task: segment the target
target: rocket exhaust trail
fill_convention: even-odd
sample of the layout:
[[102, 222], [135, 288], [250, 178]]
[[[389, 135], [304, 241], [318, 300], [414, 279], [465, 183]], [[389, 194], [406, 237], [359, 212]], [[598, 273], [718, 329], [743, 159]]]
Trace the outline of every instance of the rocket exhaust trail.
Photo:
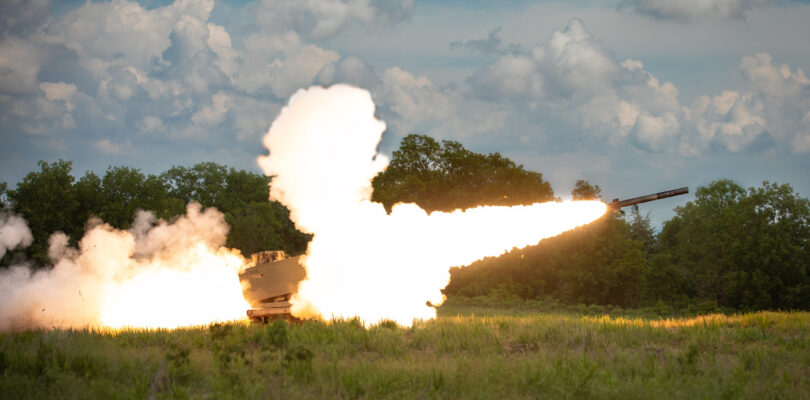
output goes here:
[[264, 139], [269, 155], [260, 157], [258, 162], [268, 176], [272, 176], [271, 199], [279, 201], [291, 209], [291, 217], [299, 229], [315, 235], [303, 260], [308, 274], [292, 301], [292, 314], [299, 317], [360, 317], [367, 325], [390, 318], [401, 325], [410, 325], [414, 319], [435, 318], [435, 309], [426, 305], [426, 301], [438, 306], [444, 300], [440, 290], [448, 284], [450, 267], [467, 264], [486, 256], [496, 256], [516, 247], [524, 247], [596, 219], [607, 211], [605, 204], [599, 201], [555, 202], [512, 207], [478, 207], [464, 211], [427, 213], [414, 204], [398, 204], [387, 214], [381, 204], [371, 202], [371, 179], [386, 167], [387, 159], [375, 151], [386, 125], [374, 117], [375, 106], [368, 91], [344, 85], [336, 85], [329, 88], [314, 87], [297, 92], [273, 123]]

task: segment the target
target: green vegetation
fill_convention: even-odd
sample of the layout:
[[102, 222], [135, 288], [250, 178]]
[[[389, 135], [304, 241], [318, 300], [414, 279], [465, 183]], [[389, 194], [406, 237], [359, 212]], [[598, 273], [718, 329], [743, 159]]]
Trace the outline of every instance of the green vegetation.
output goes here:
[[440, 318], [403, 329], [388, 321], [366, 329], [356, 320], [329, 323], [313, 321], [290, 325], [280, 321], [269, 325], [238, 323], [165, 331], [47, 330], [0, 334], [0, 392], [6, 398], [411, 398], [591, 398], [595, 399], [660, 398], [808, 398], [810, 387], [810, 313], [760, 312], [738, 315], [717, 314], [679, 319], [653, 319], [600, 315], [490, 309], [478, 316], [480, 309], [456, 305], [440, 309]]
[[[23, 251], [28, 258], [41, 266], [48, 264], [47, 252], [48, 238], [58, 230], [69, 235], [73, 246], [84, 234], [85, 226], [90, 218], [96, 217], [118, 229], [128, 229], [138, 209], [153, 211], [158, 218], [167, 219], [185, 213], [185, 205], [195, 201], [205, 207], [215, 207], [224, 213], [231, 230], [226, 245], [240, 250], [245, 254], [268, 249], [281, 249], [295, 255], [304, 251], [310, 237], [296, 230], [289, 218], [289, 210], [278, 203], [268, 201], [270, 179], [264, 176], [207, 162], [198, 164], [190, 168], [176, 166], [159, 175], [145, 175], [137, 169], [126, 167], [110, 167], [102, 177], [90, 171], [77, 180], [72, 175], [72, 162], [60, 160], [53, 163], [39, 162], [40, 171], [28, 173], [15, 189], [7, 190], [5, 183], [0, 188], [0, 202], [11, 205], [10, 209], [26, 219], [34, 237], [33, 245]], [[5, 256], [1, 265], [7, 265], [16, 256], [12, 253]]]
[[[630, 307], [664, 307], [692, 312], [708, 304], [738, 310], [810, 310], [810, 201], [794, 192], [790, 185], [764, 182], [762, 187], [745, 189], [729, 180], [719, 180], [695, 190], [695, 200], [675, 208], [675, 217], [665, 222], [661, 233], [655, 234], [648, 219], [634, 207], [627, 213], [609, 213], [595, 222], [523, 249], [517, 249], [502, 256], [485, 259], [451, 271], [451, 280], [444, 292], [451, 297], [481, 297], [530, 300], [551, 298], [562, 303]], [[458, 142], [446, 141], [441, 144], [426, 136], [408, 135], [394, 153], [389, 168], [374, 179], [374, 199], [389, 207], [398, 202], [414, 202], [429, 211], [444, 211], [481, 205], [515, 205], [555, 199], [553, 192], [541, 174], [528, 171], [497, 154], [483, 155], [467, 151]], [[600, 198], [601, 188], [584, 180], [577, 180], [571, 198], [579, 200]]]
[[388, 211], [397, 202], [416, 203], [428, 211], [450, 211], [484, 205], [520, 205], [554, 200], [554, 194], [549, 183], [542, 178], [542, 174], [525, 170], [519, 165], [497, 153], [485, 155], [472, 152], [466, 149], [458, 142], [444, 141], [440, 144], [429, 136], [410, 134], [403, 139], [398, 150], [394, 151], [388, 168], [373, 179], [373, 200], [382, 203]]
[[676, 216], [665, 223], [659, 238], [659, 249], [654, 260], [662, 279], [681, 286], [667, 293], [715, 300], [719, 305], [740, 309], [810, 309], [810, 201], [795, 194], [790, 186], [764, 182], [762, 187], [745, 189], [728, 180], [719, 180], [706, 187], [698, 188], [695, 200], [675, 209]]
[[[721, 180], [696, 190], [695, 200], [675, 208], [675, 217], [665, 222], [661, 232], [655, 236], [647, 219], [634, 208], [626, 215], [611, 213], [591, 224], [523, 249], [515, 250], [502, 256], [481, 260], [468, 267], [453, 269], [451, 281], [444, 292], [451, 296], [508, 298], [513, 297], [528, 300], [551, 298], [569, 304], [592, 304], [627, 307], [667, 307], [691, 312], [711, 304], [720, 309], [745, 310], [810, 310], [810, 201], [797, 195], [790, 186], [765, 183], [759, 188], [744, 189], [728, 180]], [[598, 187], [589, 193], [598, 196]], [[577, 189], [587, 187], [578, 183]]]

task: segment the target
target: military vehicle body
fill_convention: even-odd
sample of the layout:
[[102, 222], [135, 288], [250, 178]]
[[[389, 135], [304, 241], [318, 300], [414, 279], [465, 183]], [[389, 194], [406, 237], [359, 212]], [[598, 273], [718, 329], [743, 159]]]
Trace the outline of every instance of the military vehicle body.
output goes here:
[[249, 267], [239, 274], [244, 296], [252, 308], [247, 311], [247, 315], [251, 320], [263, 322], [274, 319], [283, 318], [288, 320], [292, 319], [289, 300], [297, 290], [299, 282], [305, 278], [306, 274], [305, 268], [300, 263], [301, 256], [293, 257], [287, 257], [284, 251], [264, 251], [251, 255], [253, 267]]

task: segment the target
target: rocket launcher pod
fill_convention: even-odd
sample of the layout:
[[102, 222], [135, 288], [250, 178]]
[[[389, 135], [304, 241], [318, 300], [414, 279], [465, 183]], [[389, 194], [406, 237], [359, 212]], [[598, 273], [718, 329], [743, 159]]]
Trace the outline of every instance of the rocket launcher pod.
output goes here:
[[688, 187], [680, 188], [643, 196], [633, 198], [624, 200], [615, 199], [607, 205], [608, 207], [615, 211], [617, 211], [624, 207], [647, 202], [680, 195], [685, 194], [689, 192]]

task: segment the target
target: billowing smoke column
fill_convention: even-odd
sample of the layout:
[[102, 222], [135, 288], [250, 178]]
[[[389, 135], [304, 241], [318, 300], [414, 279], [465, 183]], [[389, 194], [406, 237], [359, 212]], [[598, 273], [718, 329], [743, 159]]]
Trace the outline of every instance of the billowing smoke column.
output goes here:
[[368, 325], [384, 319], [391, 319], [402, 325], [410, 325], [414, 319], [435, 318], [435, 309], [425, 303], [437, 305], [443, 301], [441, 290], [449, 282], [449, 267], [465, 265], [483, 257], [498, 255], [510, 249], [535, 244], [542, 239], [590, 222], [602, 215], [606, 209], [604, 203], [596, 201], [538, 204], [514, 207], [482, 207], [449, 213], [435, 212], [429, 215], [414, 204], [398, 204], [388, 216], [381, 204], [371, 202], [371, 179], [386, 167], [387, 159], [375, 151], [386, 125], [374, 117], [375, 106], [368, 91], [343, 85], [337, 85], [327, 89], [315, 87], [297, 92], [273, 123], [263, 142], [270, 154], [259, 158], [259, 163], [267, 175], [273, 176], [270, 196], [290, 208], [292, 218], [298, 228], [315, 235], [304, 258], [308, 276], [293, 299], [292, 313], [300, 317], [322, 316], [326, 319], [358, 316]]
[[[169, 328], [243, 318], [248, 305], [243, 298], [237, 273], [244, 267], [244, 260], [239, 253], [222, 247], [229, 229], [222, 213], [212, 208], [201, 211], [199, 204], [190, 204], [185, 215], [171, 223], [155, 219], [152, 213], [140, 211], [130, 231], [119, 230], [97, 221], [81, 240], [78, 249], [68, 247], [68, 237], [62, 233], [52, 234], [49, 244], [49, 256], [53, 261], [53, 267], [34, 272], [29, 266], [13, 266], [0, 274], [0, 330], [38, 328], [125, 327], [162, 327]], [[9, 225], [0, 226], [4, 243]]]

